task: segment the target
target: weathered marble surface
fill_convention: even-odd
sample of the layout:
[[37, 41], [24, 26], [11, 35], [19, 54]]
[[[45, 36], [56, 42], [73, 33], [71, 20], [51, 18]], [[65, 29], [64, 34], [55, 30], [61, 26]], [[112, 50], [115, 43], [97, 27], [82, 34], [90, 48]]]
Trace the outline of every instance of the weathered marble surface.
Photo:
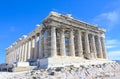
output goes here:
[[61, 57], [53, 57], [40, 59], [38, 62], [38, 66], [41, 68], [39, 69], [44, 68], [49, 68], [53, 67], [51, 68], [58, 67], [66, 67], [64, 66], [74, 65], [75, 67], [79, 67], [81, 65], [90, 65], [94, 64], [95, 66], [97, 64], [110, 63], [115, 61], [111, 61], [106, 59], [98, 59], [100, 58], [88, 60], [78, 57], [71, 57], [67, 56], [69, 57], [65, 56], [66, 57], [62, 56], [64, 57], [59, 56]]
[[[7, 74], [9, 75], [8, 78], [6, 77], [3, 78], [6, 79], [4, 78], [9, 79], [120, 79], [120, 65], [118, 63], [112, 62], [114, 63], [107, 63], [95, 65], [90, 65], [86, 66], [82, 65], [79, 67], [75, 67], [71, 65], [72, 66], [60, 67], [45, 69], [37, 70], [24, 72], [14, 73], [9, 73], [12, 75]], [[2, 79], [1, 73], [0, 76]]]
[[18, 62], [17, 65], [17, 67], [28, 67], [29, 66], [29, 62]]

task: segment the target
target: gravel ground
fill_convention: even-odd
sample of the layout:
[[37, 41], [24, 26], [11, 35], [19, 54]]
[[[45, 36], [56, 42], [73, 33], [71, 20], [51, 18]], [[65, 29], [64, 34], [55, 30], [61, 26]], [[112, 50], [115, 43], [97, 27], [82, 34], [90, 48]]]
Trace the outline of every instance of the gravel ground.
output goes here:
[[12, 73], [8, 72], [0, 72], [0, 79], [120, 79], [120, 65], [116, 63], [106, 63], [106, 64], [90, 65], [86, 67], [87, 66], [81, 66], [78, 68], [72, 66], [68, 66], [63, 68], [59, 68], [45, 69], [31, 71], [27, 72], [29, 71], [23, 72], [10, 72]]

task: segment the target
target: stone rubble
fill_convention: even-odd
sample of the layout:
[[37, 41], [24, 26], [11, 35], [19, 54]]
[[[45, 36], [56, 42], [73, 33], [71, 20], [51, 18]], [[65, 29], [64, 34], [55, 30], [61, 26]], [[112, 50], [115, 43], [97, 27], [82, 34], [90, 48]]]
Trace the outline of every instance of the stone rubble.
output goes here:
[[86, 66], [82, 65], [79, 67], [78, 68], [71, 65], [72, 66], [60, 67], [55, 68], [43, 69], [30, 71], [22, 73], [11, 75], [13, 76], [9, 76], [9, 77], [5, 79], [120, 79], [120, 65], [118, 63], [112, 62], [114, 63], [107, 63], [95, 65], [90, 65]]

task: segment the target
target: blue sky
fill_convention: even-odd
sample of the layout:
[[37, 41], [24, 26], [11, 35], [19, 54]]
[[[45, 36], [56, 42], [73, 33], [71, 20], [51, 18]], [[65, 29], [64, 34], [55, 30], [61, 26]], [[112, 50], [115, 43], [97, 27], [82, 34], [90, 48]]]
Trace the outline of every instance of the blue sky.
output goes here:
[[5, 60], [5, 48], [7, 48], [9, 46], [16, 40], [23, 35], [27, 34], [32, 31], [35, 27], [36, 24], [41, 24], [42, 20], [48, 15], [50, 11], [55, 11], [64, 14], [68, 14], [66, 13], [72, 14], [73, 17], [80, 20], [88, 22], [92, 24], [97, 24], [99, 27], [104, 28], [107, 30], [106, 35], [106, 45], [109, 59], [113, 59], [120, 60], [120, 21], [120, 0], [0, 0], [0, 63], [3, 63]]

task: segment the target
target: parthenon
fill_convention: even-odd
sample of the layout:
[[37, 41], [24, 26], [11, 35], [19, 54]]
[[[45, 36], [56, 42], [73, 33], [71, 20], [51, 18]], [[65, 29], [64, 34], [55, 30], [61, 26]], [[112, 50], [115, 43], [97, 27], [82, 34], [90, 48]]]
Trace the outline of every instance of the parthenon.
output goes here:
[[[32, 60], [38, 60], [36, 59], [42, 60], [48, 58], [61, 58], [62, 56], [63, 60], [65, 57], [69, 58], [69, 57], [88, 60], [107, 59], [107, 55], [105, 45], [104, 38], [105, 40], [105, 34], [104, 36], [105, 29], [100, 29], [98, 26], [89, 24], [85, 22], [80, 21], [73, 18], [70, 14], [64, 15], [60, 14], [56, 12], [51, 12], [42, 22], [42, 24], [37, 24], [35, 30], [34, 30], [30, 33], [28, 35], [24, 35], [16, 41], [9, 47], [6, 50], [6, 63], [10, 64], [14, 64], [16, 62], [28, 62]], [[45, 62], [44, 60], [43, 62]]]

